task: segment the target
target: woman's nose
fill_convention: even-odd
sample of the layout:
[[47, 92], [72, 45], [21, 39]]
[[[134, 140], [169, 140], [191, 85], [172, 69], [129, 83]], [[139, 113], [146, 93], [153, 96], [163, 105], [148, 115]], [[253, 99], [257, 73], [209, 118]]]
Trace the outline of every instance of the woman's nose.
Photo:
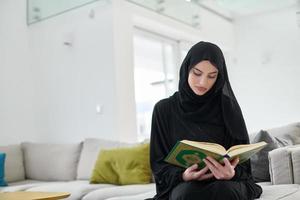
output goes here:
[[201, 77], [199, 81], [199, 84], [202, 86], [206, 86], [207, 82], [207, 79], [202, 77]]

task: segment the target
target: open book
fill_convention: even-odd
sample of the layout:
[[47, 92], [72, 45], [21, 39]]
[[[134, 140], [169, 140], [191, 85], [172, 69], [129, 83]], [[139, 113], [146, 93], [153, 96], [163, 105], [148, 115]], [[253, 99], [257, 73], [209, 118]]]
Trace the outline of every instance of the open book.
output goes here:
[[193, 164], [197, 163], [200, 169], [206, 166], [203, 160], [207, 156], [212, 157], [221, 163], [223, 163], [224, 156], [230, 160], [236, 159], [234, 158], [239, 157], [239, 164], [249, 159], [252, 155], [256, 153], [266, 146], [268, 144], [265, 142], [261, 142], [252, 144], [248, 144], [236, 145], [231, 147], [227, 150], [222, 146], [218, 144], [214, 143], [201, 142], [186, 140], [181, 140], [176, 143], [173, 148], [165, 159], [166, 162], [182, 167], [187, 168]]

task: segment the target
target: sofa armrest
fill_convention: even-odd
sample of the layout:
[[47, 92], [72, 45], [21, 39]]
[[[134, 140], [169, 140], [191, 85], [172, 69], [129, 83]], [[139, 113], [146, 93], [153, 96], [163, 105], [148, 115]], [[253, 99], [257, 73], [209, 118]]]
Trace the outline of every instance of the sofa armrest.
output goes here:
[[278, 148], [273, 150], [269, 152], [268, 156], [269, 162], [269, 170], [271, 182], [273, 184], [292, 184], [293, 182], [293, 174], [292, 163], [289, 150], [287, 147], [281, 147], [283, 148]]
[[289, 146], [280, 148], [270, 151], [268, 155], [269, 161], [269, 171], [272, 185], [273, 184], [291, 184], [295, 183], [295, 178], [299, 183], [300, 181], [300, 157], [299, 159], [300, 151], [300, 145], [292, 145], [294, 146]]
[[300, 184], [300, 145], [296, 145], [295, 147], [291, 149], [291, 156], [293, 168], [294, 182], [294, 183], [299, 184]]

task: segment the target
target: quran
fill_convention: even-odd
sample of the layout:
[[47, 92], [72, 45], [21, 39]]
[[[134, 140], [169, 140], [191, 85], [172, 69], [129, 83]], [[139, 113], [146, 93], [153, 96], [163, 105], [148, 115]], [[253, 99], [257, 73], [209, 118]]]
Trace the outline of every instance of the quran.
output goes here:
[[165, 159], [165, 161], [171, 164], [182, 167], [187, 168], [193, 164], [197, 164], [200, 169], [206, 166], [203, 159], [209, 156], [213, 158], [219, 162], [223, 164], [223, 158], [227, 158], [231, 161], [237, 157], [239, 157], [239, 163], [242, 163], [249, 159], [250, 157], [264, 148], [268, 144], [265, 142], [260, 142], [252, 144], [245, 144], [235, 145], [231, 147], [227, 150], [222, 146], [216, 143], [201, 142], [186, 140], [181, 140], [176, 143], [170, 152]]

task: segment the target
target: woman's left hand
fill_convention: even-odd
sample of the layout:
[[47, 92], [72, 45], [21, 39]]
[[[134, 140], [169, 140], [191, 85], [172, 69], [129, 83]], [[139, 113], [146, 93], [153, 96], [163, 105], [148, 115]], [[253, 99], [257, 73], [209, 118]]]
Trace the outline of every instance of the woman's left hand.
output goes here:
[[236, 158], [231, 162], [226, 158], [223, 159], [224, 163], [224, 165], [220, 164], [219, 162], [214, 159], [210, 157], [206, 157], [206, 159], [204, 159], [204, 161], [207, 166], [216, 179], [221, 180], [230, 180], [235, 174], [235, 168], [237, 165], [239, 161], [239, 159], [238, 157]]

